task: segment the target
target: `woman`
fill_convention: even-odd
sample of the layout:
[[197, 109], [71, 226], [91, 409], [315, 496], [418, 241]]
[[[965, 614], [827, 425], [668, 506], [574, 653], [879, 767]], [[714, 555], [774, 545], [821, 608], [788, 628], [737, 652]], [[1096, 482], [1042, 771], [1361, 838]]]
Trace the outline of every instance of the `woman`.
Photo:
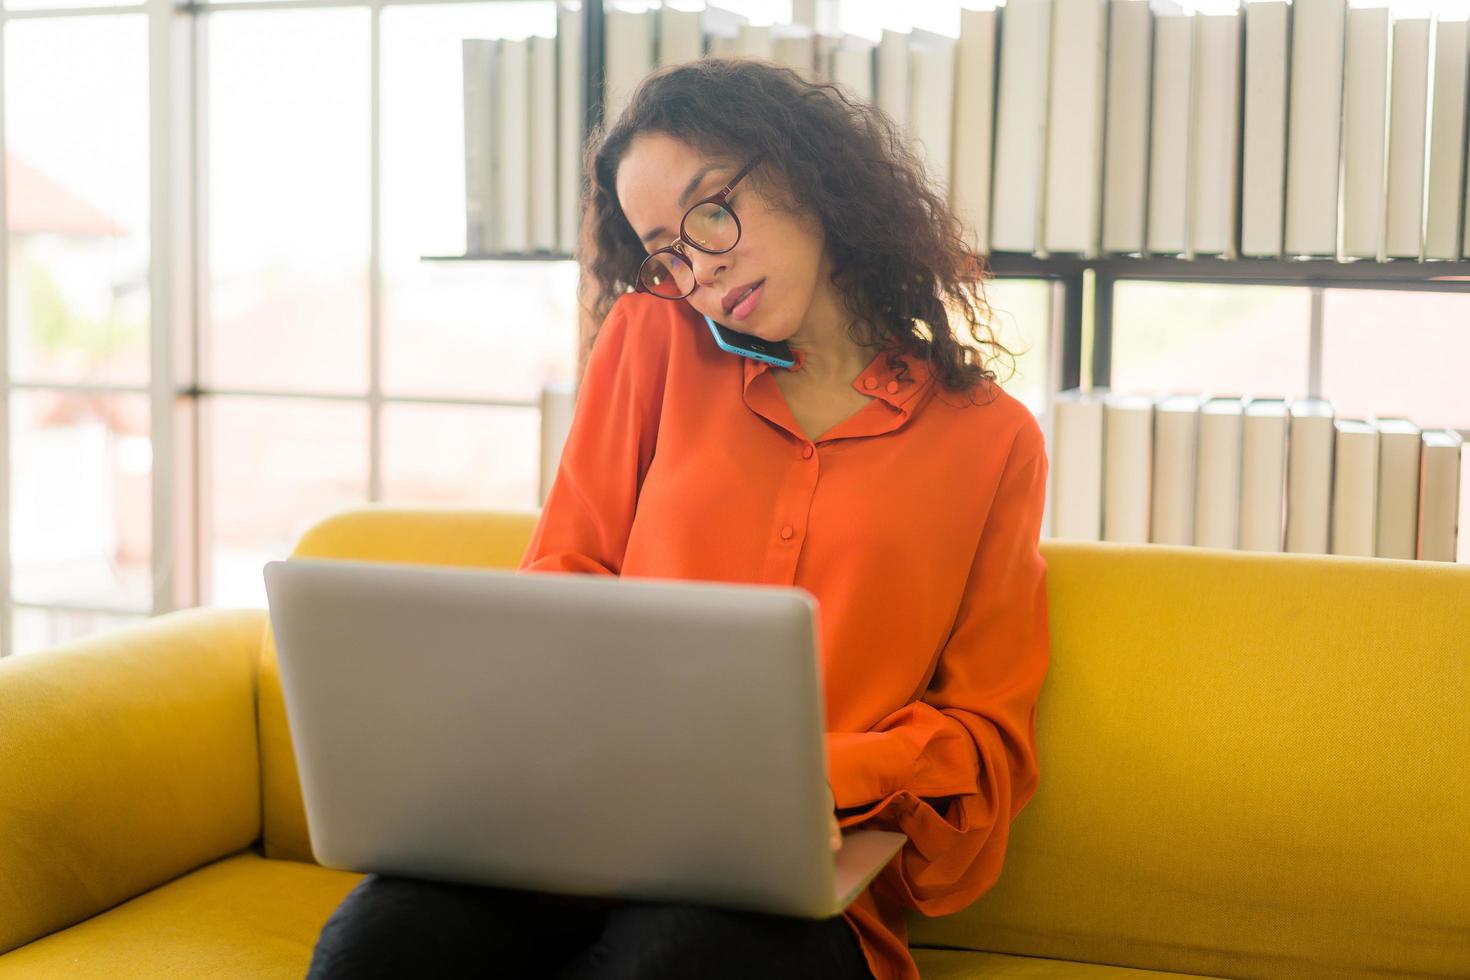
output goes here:
[[[430, 966], [511, 976], [915, 979], [904, 910], [939, 916], [966, 907], [997, 881], [1011, 822], [1038, 785], [1034, 711], [1049, 659], [1044, 562], [1037, 548], [1048, 465], [1041, 432], [1030, 411], [999, 389], [979, 355], [1007, 351], [993, 340], [977, 264], [968, 258], [958, 223], [893, 124], [876, 110], [767, 62], [709, 59], [657, 71], [640, 85], [620, 119], [590, 146], [586, 228], [599, 331], [592, 346], [560, 466], [520, 569], [794, 585], [818, 597], [832, 826], [899, 829], [910, 841], [841, 917], [818, 921], [673, 904], [565, 898], [501, 889], [462, 888], [369, 876], [331, 917], [317, 946], [312, 976], [364, 975], [352, 963], [420, 975]], [[705, 317], [772, 345], [785, 340], [794, 361], [789, 368], [721, 349]]]

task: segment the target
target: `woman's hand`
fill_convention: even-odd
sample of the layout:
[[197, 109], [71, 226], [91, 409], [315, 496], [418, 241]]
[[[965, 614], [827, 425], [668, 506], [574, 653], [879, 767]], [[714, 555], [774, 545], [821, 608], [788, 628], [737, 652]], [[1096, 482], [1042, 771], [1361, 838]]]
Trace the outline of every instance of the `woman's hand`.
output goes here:
[[830, 784], [825, 782], [828, 803], [830, 840], [832, 851], [840, 849], [842, 842], [842, 836], [835, 812], [835, 803]]

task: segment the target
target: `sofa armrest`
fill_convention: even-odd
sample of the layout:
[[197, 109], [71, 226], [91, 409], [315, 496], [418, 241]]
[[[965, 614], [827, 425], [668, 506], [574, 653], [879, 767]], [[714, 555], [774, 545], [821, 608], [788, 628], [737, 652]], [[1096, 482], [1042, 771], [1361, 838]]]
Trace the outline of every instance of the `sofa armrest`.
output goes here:
[[260, 836], [260, 780], [255, 719], [255, 674], [266, 610], [193, 608], [165, 614], [46, 652], [0, 660], [0, 953], [82, 920], [222, 856], [246, 848]]

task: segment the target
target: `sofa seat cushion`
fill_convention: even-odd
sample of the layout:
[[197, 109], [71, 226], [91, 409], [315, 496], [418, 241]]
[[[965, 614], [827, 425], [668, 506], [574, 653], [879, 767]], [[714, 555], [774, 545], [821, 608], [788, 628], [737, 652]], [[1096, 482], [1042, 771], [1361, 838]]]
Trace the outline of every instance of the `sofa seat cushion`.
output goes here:
[[81, 922], [0, 956], [0, 978], [24, 977], [113, 978], [218, 977], [300, 979], [306, 972], [318, 933], [331, 913], [362, 876], [294, 861], [270, 860], [248, 851], [219, 860]]
[[1158, 971], [1054, 959], [964, 950], [913, 947], [911, 951], [922, 977], [926, 980], [968, 980], [972, 978], [1013, 978], [1059, 980], [1154, 980], [1158, 978], [1193, 977], [1198, 975]]

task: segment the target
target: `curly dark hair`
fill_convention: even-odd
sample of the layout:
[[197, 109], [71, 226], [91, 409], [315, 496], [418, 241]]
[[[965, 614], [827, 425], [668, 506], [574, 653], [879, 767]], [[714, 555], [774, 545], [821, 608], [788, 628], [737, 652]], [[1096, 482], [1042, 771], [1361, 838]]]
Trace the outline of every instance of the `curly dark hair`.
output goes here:
[[[810, 82], [789, 67], [746, 58], [707, 58], [655, 70], [638, 85], [617, 121], [594, 132], [586, 151], [582, 237], [577, 258], [593, 277], [591, 316], [600, 325], [618, 297], [632, 288], [646, 250], [620, 207], [615, 187], [616, 170], [637, 135], [653, 132], [677, 138], [711, 159], [741, 161], [758, 156], [764, 161], [745, 180], [756, 181], [772, 206], [819, 218], [832, 265], [831, 279], [850, 317], [848, 333], [857, 344], [876, 347], [897, 340], [890, 366], [902, 371], [901, 354], [924, 357], [938, 383], [949, 392], [968, 392], [996, 381], [995, 372], [979, 360], [986, 349], [1015, 358], [993, 335], [991, 310], [984, 293], [985, 264], [962, 240], [962, 224], [943, 195], [929, 184], [923, 165], [898, 125], [877, 107], [852, 98], [838, 84]], [[978, 347], [959, 342], [951, 317], [962, 320]]]

